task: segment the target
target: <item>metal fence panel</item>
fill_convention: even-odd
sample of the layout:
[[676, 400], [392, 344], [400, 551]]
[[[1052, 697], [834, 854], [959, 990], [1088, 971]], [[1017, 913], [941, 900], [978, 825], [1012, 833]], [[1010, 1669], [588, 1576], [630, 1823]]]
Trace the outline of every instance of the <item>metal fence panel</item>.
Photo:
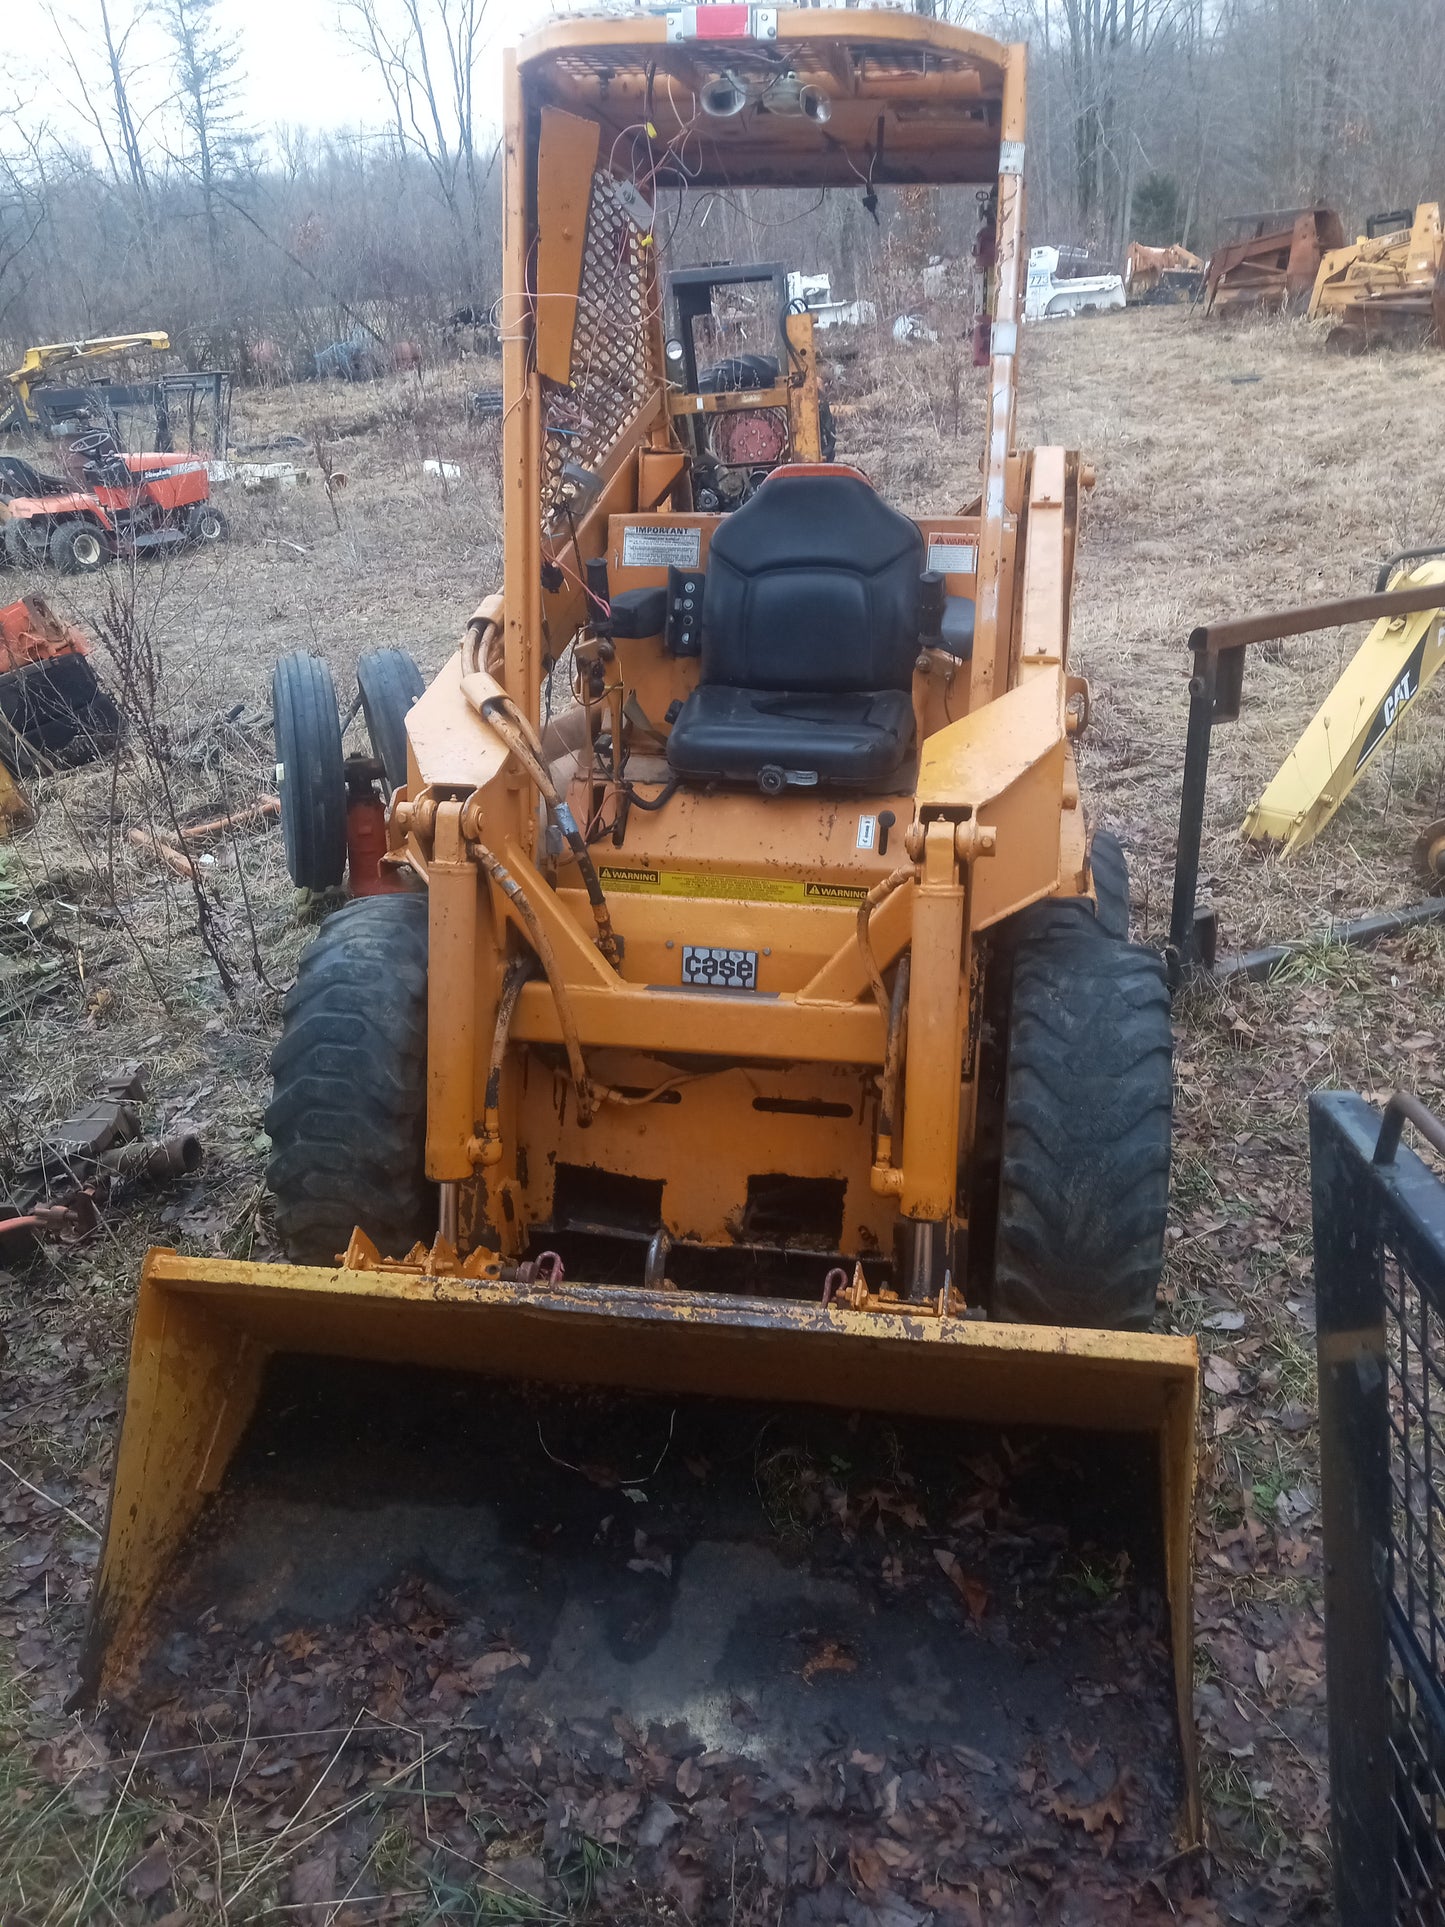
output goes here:
[[[1325, 1568], [1325, 1604], [1336, 1895], [1342, 1927], [1445, 1927], [1445, 1186], [1413, 1152], [1398, 1147], [1403, 1112], [1393, 1105], [1385, 1118], [1355, 1095], [1324, 1092], [1310, 1102]], [[1407, 1113], [1429, 1131], [1433, 1122], [1412, 1105]]]

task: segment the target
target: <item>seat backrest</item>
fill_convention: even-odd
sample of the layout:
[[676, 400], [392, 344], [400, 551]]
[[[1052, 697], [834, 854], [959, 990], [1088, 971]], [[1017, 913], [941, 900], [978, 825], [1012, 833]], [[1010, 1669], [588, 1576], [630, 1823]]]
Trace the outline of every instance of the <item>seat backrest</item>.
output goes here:
[[888, 506], [862, 477], [850, 471], [790, 473], [783, 467], [716, 529], [710, 545], [703, 602], [700, 680], [740, 688], [821, 692], [909, 689], [918, 648], [919, 580], [923, 565], [923, 542], [916, 524]]

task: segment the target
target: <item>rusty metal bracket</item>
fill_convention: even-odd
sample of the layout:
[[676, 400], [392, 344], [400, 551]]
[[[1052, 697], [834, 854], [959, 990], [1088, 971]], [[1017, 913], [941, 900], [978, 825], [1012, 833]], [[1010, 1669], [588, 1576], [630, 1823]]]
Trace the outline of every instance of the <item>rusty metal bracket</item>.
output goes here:
[[[1212, 908], [1199, 909], [1197, 897], [1204, 810], [1213, 725], [1239, 719], [1246, 651], [1251, 646], [1356, 623], [1398, 617], [1439, 608], [1442, 593], [1438, 584], [1339, 599], [1194, 628], [1187, 641], [1194, 658], [1189, 688], [1190, 699], [1169, 934], [1164, 957], [1170, 980], [1175, 987], [1191, 972], [1213, 972], [1217, 950], [1217, 918]], [[1257, 961], [1276, 952], [1254, 953], [1248, 974], [1260, 974]], [[1297, 946], [1277, 946], [1278, 966]], [[1365, 940], [1345, 935], [1343, 941]]]

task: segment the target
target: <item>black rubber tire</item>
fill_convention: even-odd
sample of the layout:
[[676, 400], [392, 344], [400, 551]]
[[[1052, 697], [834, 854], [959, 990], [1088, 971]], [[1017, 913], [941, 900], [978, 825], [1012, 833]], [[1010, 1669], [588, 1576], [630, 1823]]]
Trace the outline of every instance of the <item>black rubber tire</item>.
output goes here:
[[357, 677], [366, 724], [374, 755], [382, 762], [389, 792], [405, 785], [407, 772], [406, 714], [425, 690], [425, 683], [420, 670], [408, 652], [398, 647], [373, 650], [362, 655], [357, 666]]
[[339, 886], [345, 877], [347, 854], [346, 826], [347, 796], [339, 714], [330, 668], [323, 660], [299, 652], [279, 659], [273, 672], [272, 693], [276, 756], [276, 787], [281, 800], [283, 837], [288, 874], [298, 888], [322, 890]]
[[1090, 847], [1090, 863], [1096, 900], [1096, 916], [1100, 928], [1110, 937], [1127, 941], [1129, 933], [1130, 909], [1130, 891], [1127, 860], [1122, 845], [1113, 833], [1101, 830], [1094, 834]]
[[1107, 1329], [1146, 1329], [1154, 1314], [1167, 1218], [1172, 1112], [1172, 1042], [1169, 998], [1162, 961], [1153, 952], [1109, 938], [1084, 906], [1046, 905], [1025, 914], [1014, 951], [1002, 1131], [1002, 1156], [990, 1312], [999, 1320]]
[[224, 542], [229, 538], [229, 523], [223, 512], [211, 501], [194, 504], [188, 514], [186, 526], [187, 539], [197, 547], [208, 547]]
[[112, 555], [111, 545], [103, 530], [88, 522], [76, 521], [61, 524], [50, 536], [48, 550], [51, 562], [61, 572], [69, 574], [93, 574], [103, 568]]
[[272, 1056], [273, 1092], [264, 1122], [273, 1144], [267, 1174], [283, 1244], [292, 1262], [330, 1264], [345, 1247], [358, 1226], [389, 1256], [402, 1256], [418, 1241], [430, 1243], [436, 1231], [437, 1192], [425, 1175], [428, 906], [424, 893], [357, 898], [329, 917], [304, 955], [283, 1007], [283, 1030]]

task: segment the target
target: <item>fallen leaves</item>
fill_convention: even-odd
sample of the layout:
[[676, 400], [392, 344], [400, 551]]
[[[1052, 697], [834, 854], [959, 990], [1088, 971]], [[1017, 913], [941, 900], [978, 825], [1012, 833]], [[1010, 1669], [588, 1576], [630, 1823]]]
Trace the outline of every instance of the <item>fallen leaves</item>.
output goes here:
[[805, 1683], [824, 1673], [851, 1673], [857, 1670], [858, 1662], [855, 1656], [840, 1642], [828, 1638], [805, 1662], [800, 1670]]
[[331, 1912], [336, 1896], [338, 1868], [338, 1843], [331, 1837], [314, 1852], [293, 1867], [289, 1880], [290, 1912], [305, 1927], [321, 1927]]
[[128, 1897], [143, 1902], [152, 1899], [171, 1885], [173, 1873], [169, 1854], [163, 1842], [156, 1842], [126, 1874], [123, 1884]]
[[988, 1603], [988, 1590], [984, 1584], [964, 1571], [954, 1553], [939, 1547], [934, 1554], [935, 1559], [958, 1593], [975, 1624], [981, 1622], [985, 1615]]
[[1207, 1388], [1219, 1396], [1231, 1396], [1240, 1392], [1241, 1378], [1238, 1368], [1219, 1353], [1213, 1353], [1206, 1361], [1204, 1376]]
[[1079, 1805], [1054, 1797], [1045, 1802], [1045, 1811], [1066, 1822], [1081, 1825], [1087, 1834], [1111, 1836], [1106, 1830], [1122, 1827], [1127, 1819], [1127, 1791], [1126, 1776], [1120, 1775], [1106, 1793], [1097, 1801]]

